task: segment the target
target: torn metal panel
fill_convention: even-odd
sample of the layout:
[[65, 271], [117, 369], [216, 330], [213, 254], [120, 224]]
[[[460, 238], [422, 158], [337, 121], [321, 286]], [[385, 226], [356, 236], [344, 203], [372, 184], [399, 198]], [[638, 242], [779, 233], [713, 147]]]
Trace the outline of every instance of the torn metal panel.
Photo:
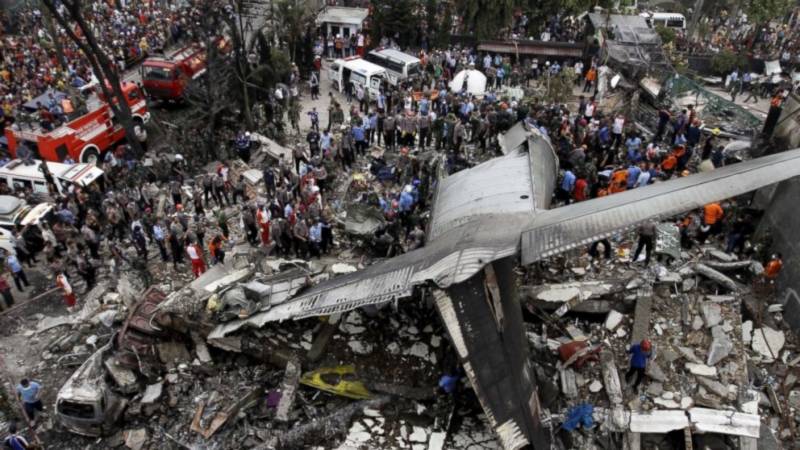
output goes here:
[[529, 135], [529, 141], [528, 145], [531, 155], [535, 206], [537, 210], [549, 209], [557, 183], [559, 165], [558, 158], [552, 145], [548, 137], [537, 130], [532, 130]]
[[376, 207], [360, 203], [356, 203], [348, 206], [346, 210], [346, 217], [344, 226], [346, 232], [358, 236], [371, 236], [386, 225], [386, 221], [382, 212]]
[[757, 414], [747, 414], [734, 411], [719, 410], [695, 407], [688, 410], [689, 418], [695, 430], [699, 432], [716, 433], [754, 438], [758, 438], [760, 430], [760, 416]]
[[646, 413], [630, 412], [630, 431], [637, 433], [659, 433], [657, 434], [667, 433], [671, 431], [683, 429], [689, 426], [689, 420], [684, 410], [654, 410]]
[[504, 133], [498, 134], [498, 142], [503, 155], [508, 154], [517, 149], [527, 142], [528, 138], [528, 132], [523, 121], [518, 123]]
[[634, 228], [644, 221], [662, 217], [670, 217], [683, 212], [701, 207], [713, 201], [718, 201], [752, 191], [777, 182], [800, 175], [800, 150], [797, 149], [724, 167], [707, 172], [644, 187], [551, 210], [538, 212], [533, 221], [533, 226], [522, 234], [522, 262], [526, 264], [608, 237], [617, 232]]

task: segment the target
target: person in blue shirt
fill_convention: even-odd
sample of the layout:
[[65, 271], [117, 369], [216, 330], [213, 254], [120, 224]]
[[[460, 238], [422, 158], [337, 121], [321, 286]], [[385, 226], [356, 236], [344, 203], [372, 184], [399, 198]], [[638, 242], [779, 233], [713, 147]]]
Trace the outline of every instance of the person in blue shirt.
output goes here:
[[414, 205], [414, 198], [410, 190], [405, 190], [400, 194], [399, 205], [399, 210], [403, 213], [410, 212]]
[[24, 378], [20, 382], [20, 384], [16, 386], [17, 396], [22, 403], [26, 415], [33, 425], [35, 416], [36, 411], [43, 411], [43, 405], [40, 399], [41, 384]]
[[630, 367], [625, 375], [625, 379], [630, 385], [630, 379], [633, 375], [635, 379], [632, 386], [634, 390], [636, 390], [644, 377], [648, 359], [651, 357], [651, 343], [648, 339], [644, 339], [638, 344], [632, 345], [628, 351], [631, 355]]
[[634, 163], [629, 166], [628, 171], [627, 185], [628, 189], [634, 188], [639, 177], [641, 173], [640, 167]]
[[358, 154], [364, 154], [367, 147], [367, 143], [365, 137], [365, 130], [360, 124], [352, 127], [352, 134], [353, 140], [355, 144], [355, 148]]
[[23, 268], [16, 255], [11, 254], [7, 251], [3, 249], [3, 254], [6, 259], [6, 269], [12, 273], [16, 287], [20, 292], [24, 292], [23, 285], [30, 286]]
[[568, 169], [565, 172], [561, 183], [559, 188], [558, 195], [558, 199], [565, 202], [566, 204], [570, 203], [576, 180], [576, 177], [572, 171]]

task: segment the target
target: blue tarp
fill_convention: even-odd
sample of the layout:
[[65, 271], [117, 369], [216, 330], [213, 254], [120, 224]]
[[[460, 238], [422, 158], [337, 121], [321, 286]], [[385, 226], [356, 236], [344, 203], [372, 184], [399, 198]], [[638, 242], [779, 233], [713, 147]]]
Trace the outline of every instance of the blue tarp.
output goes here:
[[571, 408], [568, 412], [565, 420], [560, 427], [568, 431], [572, 431], [581, 426], [586, 429], [593, 427], [593, 405], [586, 403], [582, 403]]

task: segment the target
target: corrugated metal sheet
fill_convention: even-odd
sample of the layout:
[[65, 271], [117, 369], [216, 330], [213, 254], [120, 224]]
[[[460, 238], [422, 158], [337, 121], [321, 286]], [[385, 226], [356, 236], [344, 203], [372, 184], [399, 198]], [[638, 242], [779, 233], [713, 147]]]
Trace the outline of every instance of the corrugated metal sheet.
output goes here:
[[713, 201], [718, 201], [745, 193], [790, 178], [800, 175], [800, 150], [791, 150], [695, 175], [649, 186], [538, 213], [533, 221], [533, 226], [521, 235], [522, 260], [525, 265], [541, 259], [579, 246], [583, 246], [623, 230], [634, 228], [645, 220], [670, 217], [702, 206]]
[[756, 414], [747, 414], [734, 411], [719, 410], [703, 408], [692, 408], [688, 410], [690, 420], [695, 430], [699, 432], [724, 434], [754, 438], [758, 438], [760, 434], [760, 416]]
[[528, 138], [528, 131], [523, 122], [519, 122], [504, 133], [498, 135], [498, 141], [501, 150], [504, 155], [516, 150], [526, 142]]

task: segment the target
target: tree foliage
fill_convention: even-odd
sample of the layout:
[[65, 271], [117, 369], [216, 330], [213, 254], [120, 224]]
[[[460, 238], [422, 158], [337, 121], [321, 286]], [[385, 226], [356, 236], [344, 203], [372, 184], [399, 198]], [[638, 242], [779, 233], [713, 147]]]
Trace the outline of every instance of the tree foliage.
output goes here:
[[663, 26], [659, 25], [655, 27], [655, 31], [659, 34], [661, 40], [664, 45], [667, 45], [675, 41], [676, 35], [675, 31], [673, 29]]
[[747, 60], [745, 56], [739, 54], [729, 50], [724, 50], [717, 54], [712, 58], [711, 63], [712, 68], [717, 74], [722, 75], [732, 71], [733, 69], [747, 65]]
[[518, 2], [515, 0], [460, 0], [455, 3], [460, 5], [456, 10], [463, 13], [463, 18], [466, 31], [472, 33], [479, 39], [485, 39], [495, 37], [501, 30], [506, 29], [512, 24], [514, 10]]
[[757, 24], [765, 23], [771, 20], [780, 20], [788, 13], [795, 2], [791, 0], [747, 0], [744, 8], [747, 13], [750, 20]]
[[402, 46], [406, 46], [415, 45], [418, 40], [418, 28], [415, 26], [419, 23], [416, 14], [418, 6], [416, 0], [372, 0], [372, 6], [371, 35], [373, 43], [378, 43], [384, 37], [394, 39]]

